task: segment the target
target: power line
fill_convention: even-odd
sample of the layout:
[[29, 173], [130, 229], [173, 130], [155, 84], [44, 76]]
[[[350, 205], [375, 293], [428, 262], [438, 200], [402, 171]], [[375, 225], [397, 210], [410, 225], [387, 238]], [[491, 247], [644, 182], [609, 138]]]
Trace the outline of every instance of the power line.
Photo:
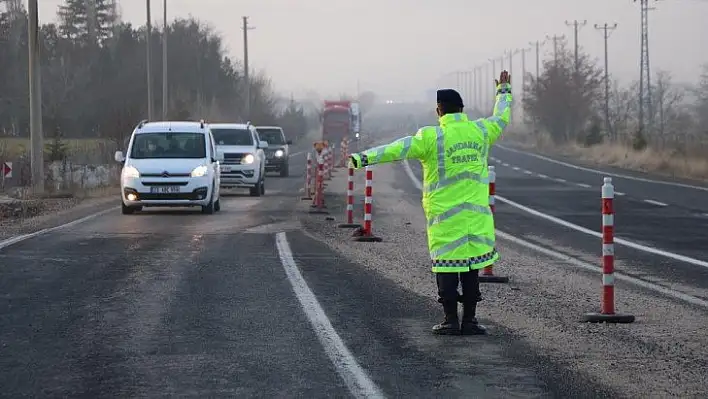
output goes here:
[[547, 34], [546, 38], [547, 40], [551, 40], [553, 43], [554, 59], [554, 63], [556, 63], [557, 65], [558, 59], [558, 42], [565, 39], [565, 35], [560, 35], [548, 36]]
[[605, 116], [606, 132], [614, 138], [615, 135], [613, 134], [609, 116], [609, 90], [608, 45], [608, 40], [612, 32], [617, 26], [617, 22], [610, 26], [607, 22], [603, 25], [594, 24], [595, 29], [601, 30], [603, 31], [604, 45], [604, 56], [605, 72], [604, 76], [605, 84]]

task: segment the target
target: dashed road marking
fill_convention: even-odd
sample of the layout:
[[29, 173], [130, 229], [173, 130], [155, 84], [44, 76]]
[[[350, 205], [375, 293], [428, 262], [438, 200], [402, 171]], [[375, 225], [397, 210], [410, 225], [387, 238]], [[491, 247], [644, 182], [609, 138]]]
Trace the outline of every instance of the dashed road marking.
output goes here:
[[285, 232], [276, 233], [276, 246], [284, 269], [294, 292], [326, 353], [332, 362], [341, 378], [343, 379], [353, 396], [359, 398], [384, 398], [382, 391], [371, 379], [366, 372], [360, 365], [337, 332], [298, 268], [289, 245]]
[[663, 206], [668, 206], [668, 204], [657, 201], [652, 200], [648, 199], [644, 199], [643, 201], [647, 203], [655, 205], [665, 207]]
[[622, 196], [626, 195], [625, 193], [616, 191], [614, 194], [617, 196]]
[[583, 183], [576, 183], [577, 186], [585, 188], [591, 188], [591, 186], [587, 184]]
[[559, 178], [555, 178], [554, 180], [561, 183], [567, 183], [567, 180]]
[[525, 169], [524, 174], [530, 175], [534, 173], [528, 170], [526, 170]]
[[521, 169], [518, 167], [513, 167], [513, 170], [518, 171]]
[[542, 174], [538, 174], [539, 179], [540, 178], [546, 179], [549, 177], [546, 175]]
[[497, 144], [496, 146], [508, 151], [524, 154], [533, 157], [570, 168], [607, 176], [609, 176], [650, 183], [666, 185], [693, 189], [703, 191], [708, 191], [708, 187], [705, 187], [688, 184], [656, 180], [620, 174], [603, 171], [571, 164], [540, 155], [518, 150]]

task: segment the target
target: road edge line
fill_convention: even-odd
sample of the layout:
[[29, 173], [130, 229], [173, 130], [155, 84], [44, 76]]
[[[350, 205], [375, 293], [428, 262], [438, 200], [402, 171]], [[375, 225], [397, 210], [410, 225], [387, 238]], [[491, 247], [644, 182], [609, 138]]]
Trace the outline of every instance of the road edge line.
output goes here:
[[117, 209], [117, 207], [113, 207], [106, 209], [60, 225], [43, 229], [30, 233], [24, 234], [0, 241], [0, 250], [2, 250], [16, 244], [27, 240], [33, 238], [65, 228], [72, 227]]
[[275, 235], [277, 251], [289, 282], [303, 310], [326, 353], [340, 376], [344, 381], [352, 395], [358, 398], [384, 398], [383, 393], [363, 369], [336, 331], [316, 297], [299, 270], [295, 261], [285, 232], [280, 232]]

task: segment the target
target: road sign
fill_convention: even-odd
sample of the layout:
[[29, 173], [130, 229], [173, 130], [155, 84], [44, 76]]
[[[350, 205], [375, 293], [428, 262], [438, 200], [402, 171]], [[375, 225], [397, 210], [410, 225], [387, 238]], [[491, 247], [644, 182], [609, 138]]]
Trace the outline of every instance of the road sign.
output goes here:
[[2, 167], [2, 173], [3, 179], [10, 178], [12, 178], [12, 162], [3, 162]]

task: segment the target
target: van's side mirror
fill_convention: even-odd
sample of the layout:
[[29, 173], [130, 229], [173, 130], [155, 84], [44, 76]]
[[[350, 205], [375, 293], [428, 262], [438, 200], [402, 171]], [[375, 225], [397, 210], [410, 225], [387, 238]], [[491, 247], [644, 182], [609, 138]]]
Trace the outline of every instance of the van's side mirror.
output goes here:
[[124, 163], [126, 158], [122, 151], [116, 151], [114, 157], [115, 161], [119, 163]]
[[225, 158], [224, 152], [219, 150], [217, 150], [215, 156], [216, 161], [219, 162], [223, 162]]
[[268, 142], [264, 141], [260, 141], [259, 144], [258, 148], [261, 149], [267, 149], [269, 145]]
[[287, 139], [286, 144], [291, 145], [293, 144], [293, 141], [292, 140], [288, 140]]

